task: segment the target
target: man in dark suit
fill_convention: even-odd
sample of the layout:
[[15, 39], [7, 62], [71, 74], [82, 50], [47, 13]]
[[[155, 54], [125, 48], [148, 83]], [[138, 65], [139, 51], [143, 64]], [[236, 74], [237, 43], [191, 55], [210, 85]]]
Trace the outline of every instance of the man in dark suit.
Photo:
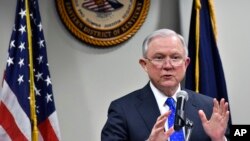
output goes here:
[[[101, 140], [104, 141], [165, 141], [167, 140], [174, 141], [173, 136], [178, 131], [174, 131], [173, 126], [168, 127], [166, 123], [171, 112], [165, 102], [171, 96], [176, 102], [176, 95], [179, 91], [184, 90], [188, 93], [188, 99], [185, 105], [185, 117], [194, 122], [194, 124], [189, 141], [225, 141], [227, 140], [225, 136], [227, 130], [227, 126], [229, 118], [228, 103], [223, 99], [219, 102], [216, 100], [204, 95], [198, 94], [190, 90], [182, 89], [180, 83], [183, 79], [190, 60], [188, 56], [188, 51], [182, 36], [171, 30], [167, 29], [160, 29], [147, 36], [143, 43], [143, 57], [138, 61], [148, 75], [150, 80], [148, 84], [144, 87], [118, 99], [112, 102], [109, 108], [107, 121], [103, 128], [101, 135]], [[179, 132], [188, 133], [184, 126]], [[181, 135], [180, 140], [184, 140], [185, 136]]]

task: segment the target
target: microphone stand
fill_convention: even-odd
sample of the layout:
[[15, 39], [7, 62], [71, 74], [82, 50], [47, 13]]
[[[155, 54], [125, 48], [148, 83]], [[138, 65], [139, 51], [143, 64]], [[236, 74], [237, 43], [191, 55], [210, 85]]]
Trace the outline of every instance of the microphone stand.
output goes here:
[[184, 116], [179, 116], [179, 113], [177, 116], [181, 119], [179, 124], [176, 124], [174, 128], [178, 131], [179, 130], [184, 126], [187, 128], [186, 132], [186, 136], [185, 141], [189, 141], [190, 136], [193, 128], [193, 122], [187, 118], [183, 117], [185, 118], [181, 118]]
[[189, 141], [190, 136], [192, 131], [193, 126], [193, 122], [187, 118], [185, 121], [186, 121], [185, 124], [186, 129], [187, 127], [187, 131], [185, 141]]

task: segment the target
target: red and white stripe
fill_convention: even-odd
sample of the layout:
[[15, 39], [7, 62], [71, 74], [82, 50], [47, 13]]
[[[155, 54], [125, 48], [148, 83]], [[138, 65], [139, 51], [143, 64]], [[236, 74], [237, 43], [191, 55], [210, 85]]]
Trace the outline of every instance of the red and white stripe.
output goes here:
[[57, 119], [57, 115], [56, 111], [54, 112], [50, 115], [48, 119], [45, 120], [45, 121], [38, 125], [39, 131], [40, 131], [39, 134], [39, 141], [58, 141], [62, 140], [59, 138], [61, 137], [59, 128], [59, 124]]
[[[25, 113], [21, 107], [15, 95], [11, 90], [6, 82], [7, 81], [4, 81], [0, 99], [1, 100], [0, 105], [0, 141], [30, 141], [32, 140], [31, 135], [31, 126], [29, 118]], [[55, 112], [49, 116], [49, 118], [42, 123], [38, 125], [39, 133], [39, 141], [61, 141], [60, 137], [61, 137], [57, 118], [57, 114], [55, 110]]]
[[0, 111], [1, 115], [0, 116], [0, 123], [1, 127], [0, 134], [0, 139], [4, 141], [10, 141], [8, 140], [15, 141], [31, 141], [31, 126], [29, 116], [28, 118], [25, 112], [24, 112], [17, 99], [17, 98], [10, 88], [8, 84], [4, 80], [1, 94], [1, 98]]

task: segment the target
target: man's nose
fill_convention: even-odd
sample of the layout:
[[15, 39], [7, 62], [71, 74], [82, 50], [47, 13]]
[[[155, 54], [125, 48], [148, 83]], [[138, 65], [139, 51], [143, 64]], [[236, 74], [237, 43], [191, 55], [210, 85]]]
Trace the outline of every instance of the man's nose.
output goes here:
[[171, 60], [166, 58], [163, 63], [163, 66], [161, 67], [166, 68], [172, 68], [173, 66], [171, 62]]

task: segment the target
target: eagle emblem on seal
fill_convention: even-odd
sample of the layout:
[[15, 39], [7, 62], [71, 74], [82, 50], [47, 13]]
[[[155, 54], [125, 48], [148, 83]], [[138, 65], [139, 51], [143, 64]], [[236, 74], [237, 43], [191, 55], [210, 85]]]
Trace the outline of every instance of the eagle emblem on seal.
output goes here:
[[124, 6], [123, 4], [116, 0], [88, 0], [82, 3], [82, 8], [89, 10], [89, 11], [101, 13], [113, 12], [117, 10], [118, 10]]

